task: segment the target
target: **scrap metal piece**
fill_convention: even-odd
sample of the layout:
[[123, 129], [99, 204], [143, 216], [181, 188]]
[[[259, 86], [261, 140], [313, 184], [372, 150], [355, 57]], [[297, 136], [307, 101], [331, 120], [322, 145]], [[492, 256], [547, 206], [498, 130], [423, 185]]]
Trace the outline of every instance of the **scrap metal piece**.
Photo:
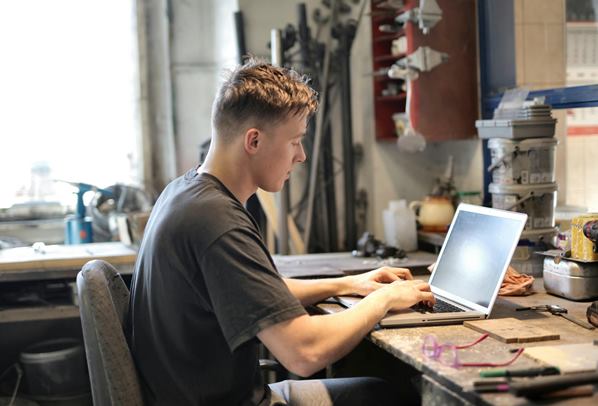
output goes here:
[[395, 21], [400, 24], [404, 24], [409, 21], [416, 23], [422, 32], [427, 35], [432, 28], [442, 19], [442, 11], [435, 0], [420, 0], [420, 7], [413, 8], [401, 14], [395, 18]]
[[411, 80], [415, 80], [418, 78], [419, 74], [417, 70], [409, 68], [403, 68], [396, 64], [393, 64], [387, 71], [388, 77], [394, 79]]
[[438, 51], [426, 46], [418, 48], [416, 51], [397, 61], [396, 64], [399, 68], [408, 69], [414, 69], [420, 72], [430, 71], [437, 66], [447, 61], [449, 58], [448, 54]]

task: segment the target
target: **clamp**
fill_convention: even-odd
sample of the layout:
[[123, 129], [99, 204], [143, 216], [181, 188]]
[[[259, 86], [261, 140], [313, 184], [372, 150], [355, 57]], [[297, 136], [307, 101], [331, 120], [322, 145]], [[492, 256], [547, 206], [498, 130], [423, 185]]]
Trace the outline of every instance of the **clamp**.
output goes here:
[[435, 0], [420, 0], [420, 7], [413, 8], [401, 14], [394, 19], [398, 24], [402, 25], [409, 21], [417, 24], [424, 34], [428, 34], [431, 29], [442, 19], [442, 11]]
[[420, 72], [425, 72], [430, 71], [437, 66], [447, 61], [449, 57], [447, 53], [440, 52], [426, 46], [422, 46], [412, 53], [403, 58], [399, 59], [396, 63], [392, 65], [388, 72], [388, 76], [392, 78], [398, 78], [406, 80], [416, 80]]

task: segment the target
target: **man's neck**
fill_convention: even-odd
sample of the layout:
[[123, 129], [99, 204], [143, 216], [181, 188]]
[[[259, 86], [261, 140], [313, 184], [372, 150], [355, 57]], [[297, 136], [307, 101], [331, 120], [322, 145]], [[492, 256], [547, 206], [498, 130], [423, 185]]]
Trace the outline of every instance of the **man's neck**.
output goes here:
[[257, 186], [255, 186], [247, 169], [239, 160], [229, 155], [210, 150], [203, 164], [198, 169], [198, 173], [205, 172], [219, 179], [240, 202], [244, 205], [251, 195], [257, 191]]

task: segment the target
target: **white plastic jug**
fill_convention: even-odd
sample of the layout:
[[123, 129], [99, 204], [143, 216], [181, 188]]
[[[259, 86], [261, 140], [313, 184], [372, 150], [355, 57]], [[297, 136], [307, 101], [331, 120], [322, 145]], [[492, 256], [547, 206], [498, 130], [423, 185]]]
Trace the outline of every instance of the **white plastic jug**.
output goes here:
[[417, 250], [417, 237], [416, 220], [414, 212], [408, 208], [406, 200], [394, 200], [389, 202], [389, 208], [383, 211], [383, 218], [386, 244], [395, 246], [409, 252]]

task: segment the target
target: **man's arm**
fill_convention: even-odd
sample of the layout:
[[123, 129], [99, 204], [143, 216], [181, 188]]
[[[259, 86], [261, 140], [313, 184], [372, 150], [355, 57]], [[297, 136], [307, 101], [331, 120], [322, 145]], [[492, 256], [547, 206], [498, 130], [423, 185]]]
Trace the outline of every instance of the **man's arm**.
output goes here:
[[271, 326], [259, 332], [258, 337], [262, 342], [283, 365], [290, 371], [301, 376], [309, 376], [350, 352], [389, 310], [406, 308], [421, 301], [434, 302], [434, 298], [427, 283], [416, 280], [403, 281], [398, 280], [371, 293], [353, 307], [335, 314], [314, 316], [304, 315]]
[[402, 279], [408, 280], [413, 278], [409, 270], [405, 268], [383, 267], [363, 274], [334, 278], [306, 280], [283, 278], [287, 286], [293, 295], [305, 306], [319, 302], [332, 296], [348, 295], [355, 294], [365, 296], [386, 284]]

